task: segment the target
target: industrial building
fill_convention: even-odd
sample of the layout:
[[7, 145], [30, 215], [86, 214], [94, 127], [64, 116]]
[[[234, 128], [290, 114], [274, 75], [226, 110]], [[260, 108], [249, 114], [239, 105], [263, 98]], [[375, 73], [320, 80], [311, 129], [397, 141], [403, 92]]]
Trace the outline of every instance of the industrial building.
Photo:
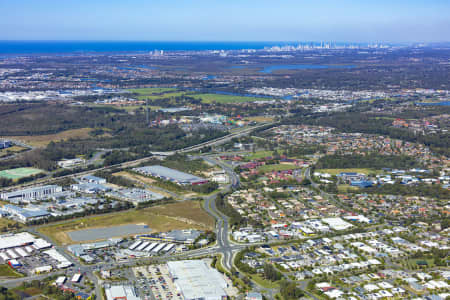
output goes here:
[[116, 191], [111, 192], [106, 195], [108, 196], [122, 200], [131, 202], [136, 205], [147, 202], [152, 201], [160, 200], [164, 198], [164, 196], [158, 193], [153, 192], [148, 190], [135, 188], [131, 188], [133, 189], [123, 189]]
[[105, 241], [98, 242], [92, 243], [79, 244], [69, 245], [67, 248], [67, 250], [77, 257], [79, 257], [87, 253], [87, 251], [92, 250], [105, 248], [113, 246], [118, 244], [118, 243], [123, 240], [119, 238], [112, 238]]
[[81, 181], [90, 183], [99, 184], [106, 184], [106, 179], [92, 175], [86, 175], [82, 177], [81, 176]]
[[8, 140], [0, 140], [0, 149], [5, 149], [11, 147], [12, 147], [12, 142]]
[[136, 236], [141, 239], [159, 241], [166, 242], [186, 244], [193, 244], [197, 238], [201, 235], [201, 231], [190, 229], [185, 230], [173, 230], [168, 232], [157, 234], [147, 234]]
[[162, 166], [158, 165], [151, 166], [141, 167], [133, 169], [135, 171], [142, 174], [159, 178], [176, 183], [180, 185], [194, 185], [203, 184], [208, 182], [208, 180], [200, 177], [183, 172]]
[[51, 215], [48, 211], [39, 209], [31, 209], [23, 208], [13, 205], [7, 204], [3, 206], [3, 211], [8, 213], [9, 214], [15, 219], [21, 222], [26, 223], [35, 220], [44, 219], [42, 218], [46, 218]]
[[80, 158], [76, 158], [72, 159], [64, 159], [60, 161], [56, 162], [59, 167], [65, 168], [69, 168], [83, 165], [86, 161], [84, 159]]
[[170, 275], [175, 284], [185, 300], [203, 299], [216, 300], [227, 299], [227, 294], [225, 291], [227, 284], [222, 275], [216, 270], [212, 268], [203, 260], [185, 260], [183, 261], [178, 261], [168, 262], [167, 264]]
[[22, 233], [0, 235], [0, 250], [5, 250], [18, 247], [24, 247], [32, 245], [34, 249], [41, 249], [50, 248], [52, 245], [44, 240], [36, 237], [31, 234], [27, 232], [20, 232]]
[[1, 193], [0, 198], [3, 200], [9, 201], [13, 203], [24, 202], [31, 202], [35, 200], [48, 198], [53, 194], [62, 192], [62, 187], [57, 185], [44, 185], [46, 186], [41, 186], [24, 189], [6, 193]]
[[100, 184], [93, 182], [85, 182], [77, 184], [72, 184], [71, 187], [72, 190], [88, 194], [104, 193], [112, 190], [111, 188], [102, 184]]
[[105, 293], [107, 300], [140, 300], [140, 299], [136, 294], [134, 287], [129, 285], [115, 285], [113, 286], [105, 286]]

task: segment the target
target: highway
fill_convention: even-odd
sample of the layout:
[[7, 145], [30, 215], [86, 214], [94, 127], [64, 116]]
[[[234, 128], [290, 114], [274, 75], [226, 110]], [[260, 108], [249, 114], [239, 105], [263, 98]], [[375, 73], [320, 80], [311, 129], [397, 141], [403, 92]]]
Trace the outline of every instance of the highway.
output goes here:
[[152, 159], [153, 155], [160, 155], [169, 156], [178, 153], [185, 153], [199, 150], [205, 147], [219, 145], [227, 142], [234, 138], [244, 136], [249, 134], [255, 130], [265, 126], [276, 124], [273, 122], [271, 123], [266, 123], [244, 129], [238, 132], [229, 134], [225, 136], [202, 143], [196, 145], [173, 151], [159, 152], [152, 152], [152, 156], [142, 158], [135, 160], [113, 165], [80, 172], [54, 178], [44, 178], [38, 179], [34, 181], [1, 189], [0, 192], [7, 192], [21, 188], [29, 187], [40, 184], [50, 184], [56, 180], [67, 178], [77, 177], [94, 173], [94, 172], [102, 170], [106, 170], [116, 168], [126, 168], [135, 166]]

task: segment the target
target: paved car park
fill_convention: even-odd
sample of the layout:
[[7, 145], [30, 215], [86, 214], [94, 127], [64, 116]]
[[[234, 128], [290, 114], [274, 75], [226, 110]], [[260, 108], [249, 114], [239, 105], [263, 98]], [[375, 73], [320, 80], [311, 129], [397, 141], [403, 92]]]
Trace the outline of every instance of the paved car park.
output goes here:
[[180, 294], [177, 288], [172, 281], [170, 277], [168, 269], [166, 265], [158, 265], [154, 266], [149, 266], [134, 268], [134, 272], [136, 276], [137, 280], [137, 286], [141, 292], [145, 299], [167, 299], [182, 300], [183, 298]]

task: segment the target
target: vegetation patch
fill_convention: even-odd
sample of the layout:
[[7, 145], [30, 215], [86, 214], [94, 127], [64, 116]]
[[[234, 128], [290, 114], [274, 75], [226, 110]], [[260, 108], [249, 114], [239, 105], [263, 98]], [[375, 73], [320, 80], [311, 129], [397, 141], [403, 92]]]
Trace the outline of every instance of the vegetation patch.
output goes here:
[[319, 169], [315, 171], [322, 173], [327, 173], [331, 175], [337, 175], [341, 173], [359, 173], [367, 175], [374, 174], [378, 174], [382, 172], [383, 171], [366, 168], [345, 168], [341, 169]]
[[3, 264], [5, 265], [0, 265], [0, 277], [7, 278], [16, 278], [23, 277], [23, 275], [17, 272], [7, 264]]
[[[21, 224], [15, 221], [5, 218], [0, 218], [0, 232], [6, 232], [15, 229], [19, 229], [21, 226]], [[0, 205], [6, 204], [10, 204], [6, 202], [1, 202]]]

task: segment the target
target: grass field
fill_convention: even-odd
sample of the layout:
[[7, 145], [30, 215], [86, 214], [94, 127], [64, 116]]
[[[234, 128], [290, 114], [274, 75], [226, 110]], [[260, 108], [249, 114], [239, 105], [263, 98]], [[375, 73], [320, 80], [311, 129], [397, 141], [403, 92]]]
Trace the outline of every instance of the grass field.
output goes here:
[[7, 278], [14, 278], [23, 277], [23, 275], [17, 272], [8, 265], [4, 264], [5, 265], [0, 265], [0, 277]]
[[144, 100], [146, 99], [153, 100], [165, 98], [179, 97], [184, 95], [187, 93], [181, 92], [175, 92], [177, 91], [173, 92], [164, 93], [160, 95], [139, 95], [138, 98], [140, 100]]
[[340, 184], [342, 185], [338, 185], [337, 188], [340, 193], [345, 193], [353, 191], [358, 191], [359, 189], [358, 187], [347, 185], [349, 184]]
[[39, 228], [39, 231], [49, 237], [55, 242], [59, 244], [69, 244], [73, 242], [67, 234], [70, 231], [92, 228], [97, 228], [114, 226], [128, 224], [146, 224], [155, 232], [164, 232], [176, 229], [193, 229], [208, 230], [213, 229], [214, 221], [200, 206], [200, 202], [194, 201], [187, 201], [135, 210], [131, 210], [124, 212], [120, 212], [98, 216], [82, 218], [66, 222], [59, 224], [46, 226]]
[[129, 89], [128, 91], [132, 92], [133, 93], [137, 93], [141, 95], [150, 95], [168, 92], [174, 91], [176, 89], [172, 88], [140, 88], [136, 89]]
[[275, 165], [264, 165], [258, 168], [258, 171], [266, 172], [279, 171], [295, 169], [299, 168], [298, 166], [291, 164], [279, 164]]
[[44, 135], [26, 136], [16, 136], [11, 139], [16, 139], [25, 142], [25, 143], [35, 147], [46, 147], [50, 142], [55, 141], [66, 140], [70, 138], [90, 138], [89, 133], [93, 130], [90, 128], [82, 128], [78, 129], [75, 129], [63, 131], [55, 134]]
[[252, 117], [245, 118], [248, 119], [249, 121], [262, 122], [271, 122], [275, 119], [273, 117], [265, 116], [256, 116]]
[[14, 168], [16, 169], [12, 169], [4, 170], [0, 171], [0, 177], [11, 179], [13, 180], [22, 178], [30, 176], [44, 172], [42, 170], [34, 168]]
[[[194, 94], [196, 95], [192, 95], [192, 97], [203, 100], [202, 101], [202, 102], [207, 103], [217, 102], [218, 103], [224, 104], [239, 103], [257, 101], [263, 101], [266, 99], [264, 98], [251, 97], [237, 96], [232, 95], [212, 94]], [[270, 100], [272, 99], [268, 99], [266, 100]]]
[[256, 151], [255, 153], [251, 153], [251, 154], [245, 156], [246, 161], [247, 160], [251, 160], [258, 159], [266, 157], [271, 156], [273, 155], [273, 151]]
[[373, 174], [378, 174], [383, 172], [380, 170], [371, 169], [365, 168], [348, 168], [346, 169], [322, 169], [316, 170], [316, 172], [325, 173], [327, 173], [333, 175], [337, 175], [341, 173], [342, 172], [352, 172], [366, 174], [366, 175]]

